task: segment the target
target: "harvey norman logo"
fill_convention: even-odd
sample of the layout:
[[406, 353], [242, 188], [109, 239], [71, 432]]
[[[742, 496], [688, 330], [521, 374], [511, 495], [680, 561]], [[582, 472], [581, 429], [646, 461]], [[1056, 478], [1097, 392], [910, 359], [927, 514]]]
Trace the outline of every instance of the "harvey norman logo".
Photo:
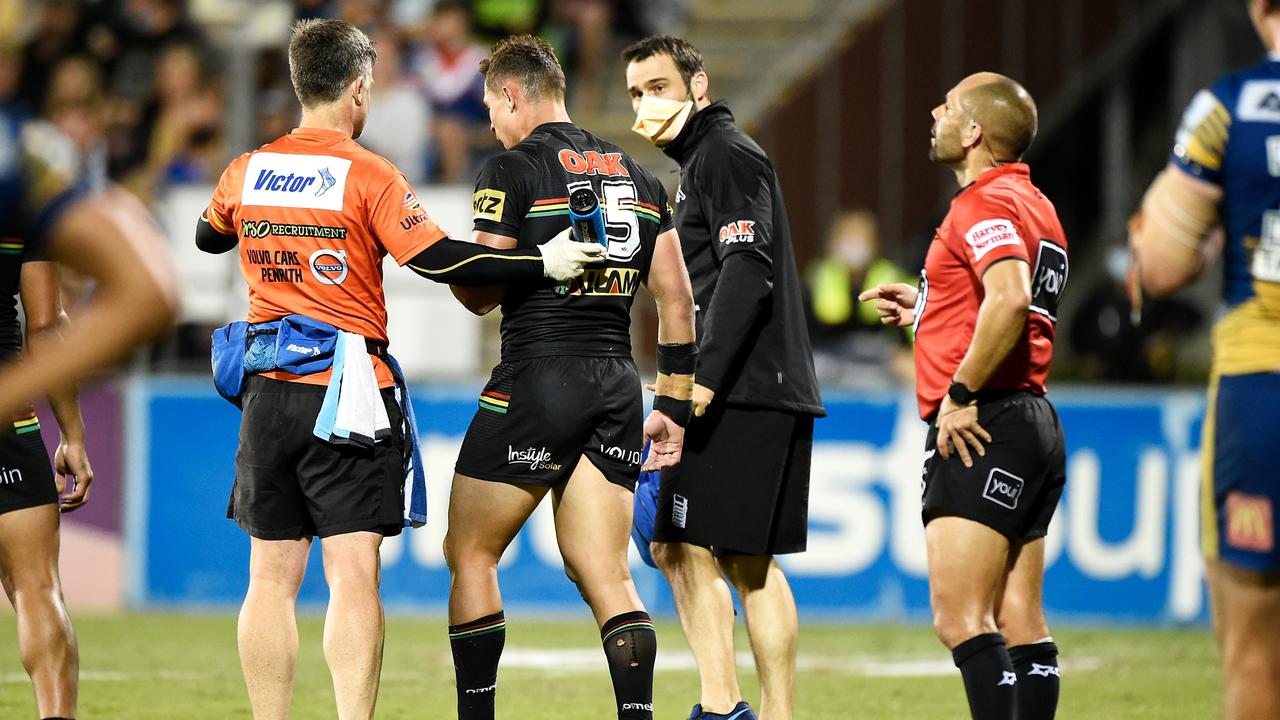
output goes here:
[[242, 205], [316, 209], [342, 211], [345, 186], [352, 160], [328, 156], [259, 152], [251, 155], [247, 166], [242, 193]]

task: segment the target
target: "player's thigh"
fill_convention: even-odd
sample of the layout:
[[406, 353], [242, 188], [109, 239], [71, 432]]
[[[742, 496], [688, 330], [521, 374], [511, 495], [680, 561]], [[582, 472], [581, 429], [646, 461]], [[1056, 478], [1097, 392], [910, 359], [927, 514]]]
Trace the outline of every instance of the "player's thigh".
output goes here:
[[1005, 536], [985, 525], [962, 517], [946, 516], [933, 519], [926, 527], [926, 540], [931, 603], [936, 625], [945, 642], [953, 646], [967, 637], [946, 637], [953, 633], [979, 633], [978, 625], [988, 622], [994, 623], [994, 601], [1006, 572], [1009, 544]]
[[380, 584], [380, 562], [379, 549], [384, 536], [380, 533], [368, 531], [358, 531], [325, 537], [321, 539], [323, 563], [327, 582], [332, 585], [337, 582], [350, 581], [364, 582], [375, 588]]
[[633, 362], [628, 358], [597, 358], [592, 363], [596, 379], [591, 396], [584, 399], [583, 406], [592, 418], [589, 437], [582, 449], [583, 456], [611, 482], [633, 492], [638, 480], [643, 449], [643, 400], [640, 380]]
[[296, 594], [305, 574], [312, 542], [310, 537], [280, 540], [271, 540], [250, 536], [250, 579], [252, 586], [276, 586], [283, 592]]
[[520, 485], [484, 480], [456, 473], [453, 478], [448, 511], [448, 527], [444, 543], [445, 554], [451, 568], [476, 563], [487, 565], [496, 563], [550, 488], [533, 485]]
[[1042, 595], [1044, 568], [1044, 537], [1021, 542], [1011, 549], [1008, 564], [1009, 570], [998, 596], [996, 607], [997, 623], [1010, 646], [1034, 643], [1049, 635], [1047, 624], [1044, 617]]
[[465, 476], [492, 481], [549, 488], [564, 482], [572, 471], [590, 434], [598, 398], [594, 380], [594, 358], [558, 356], [537, 358], [502, 363], [495, 367], [478, 401], [478, 408], [467, 430], [455, 467], [456, 472]]
[[1276, 475], [1274, 455], [1275, 428], [1280, 426], [1280, 372], [1214, 377], [1210, 390], [1202, 451], [1204, 456], [1203, 541], [1206, 556], [1242, 569], [1266, 574], [1280, 572], [1280, 545], [1277, 541], [1276, 522], [1280, 514], [1280, 478]]
[[627, 556], [633, 509], [633, 497], [631, 491], [611, 481], [586, 457], [582, 457], [568, 482], [556, 489], [552, 499], [558, 545], [568, 570], [579, 581], [594, 579], [624, 579], [628, 577]]
[[56, 588], [58, 584], [58, 566], [60, 514], [57, 504], [47, 503], [41, 505], [14, 510], [0, 514], [0, 578], [11, 600], [15, 591], [37, 591]]
[[1262, 572], [1241, 568], [1220, 560], [1209, 560], [1206, 565], [1210, 593], [1214, 608], [1214, 617], [1224, 658], [1230, 670], [1234, 664], [1262, 661], [1271, 668], [1273, 673], [1280, 672], [1280, 572]]

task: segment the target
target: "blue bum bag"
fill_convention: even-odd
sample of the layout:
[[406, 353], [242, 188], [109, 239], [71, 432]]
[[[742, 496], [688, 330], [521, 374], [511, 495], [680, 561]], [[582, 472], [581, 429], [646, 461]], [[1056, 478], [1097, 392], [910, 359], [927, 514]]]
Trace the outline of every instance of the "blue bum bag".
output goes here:
[[277, 370], [299, 375], [324, 371], [332, 366], [338, 335], [338, 329], [330, 324], [295, 314], [273, 321], [253, 324], [237, 321], [216, 329], [212, 332], [211, 357], [215, 387], [221, 396], [239, 407], [246, 375]]

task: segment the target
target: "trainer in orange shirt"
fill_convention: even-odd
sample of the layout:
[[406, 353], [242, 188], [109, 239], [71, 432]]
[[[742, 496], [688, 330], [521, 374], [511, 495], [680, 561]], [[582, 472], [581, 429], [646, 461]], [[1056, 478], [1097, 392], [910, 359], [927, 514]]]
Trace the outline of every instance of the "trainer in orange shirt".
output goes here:
[[[242, 271], [250, 292], [249, 323], [263, 323], [296, 313], [362, 336], [374, 347], [387, 343], [381, 260], [386, 254], [427, 278], [458, 285], [485, 285], [550, 278], [563, 281], [575, 276], [604, 250], [597, 245], [571, 242], [567, 230], [535, 250], [497, 250], [448, 239], [423, 210], [407, 180], [391, 163], [356, 144], [370, 109], [374, 48], [362, 31], [342, 21], [303, 21], [294, 26], [289, 49], [291, 78], [304, 112], [298, 130], [237, 159], [227, 168], [197, 229], [197, 245], [206, 252], [227, 252], [239, 244]], [[401, 532], [406, 450], [400, 432], [370, 449], [324, 442], [312, 434], [331, 372], [300, 376], [274, 371], [247, 377], [240, 399], [243, 413], [229, 515], [251, 536], [250, 584], [239, 620], [239, 652], [255, 719], [288, 717], [297, 647], [294, 604], [313, 536], [320, 536], [330, 596], [324, 643], [340, 719], [372, 718], [379, 680], [383, 639], [383, 616], [378, 589], [381, 538]], [[390, 369], [375, 355], [374, 366], [391, 429], [404, 427]]]

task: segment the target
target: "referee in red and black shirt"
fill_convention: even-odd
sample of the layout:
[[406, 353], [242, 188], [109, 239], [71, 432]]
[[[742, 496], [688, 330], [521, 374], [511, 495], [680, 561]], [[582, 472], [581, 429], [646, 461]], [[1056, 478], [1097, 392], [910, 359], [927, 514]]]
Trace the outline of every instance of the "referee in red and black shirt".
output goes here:
[[884, 285], [862, 294], [860, 300], [875, 300], [884, 324], [915, 325], [917, 390], [921, 416], [931, 424], [925, 453], [923, 506], [934, 626], [962, 673], [972, 716], [978, 720], [1052, 720], [1059, 695], [1058, 652], [1048, 630], [1041, 603], [1045, 535], [1065, 483], [1065, 443], [1057, 413], [1045, 396], [1059, 302], [1068, 271], [1066, 239], [1053, 205], [1030, 181], [1029, 168], [1019, 161], [1037, 132], [1035, 102], [1019, 84], [1001, 75], [982, 73], [965, 78], [935, 110], [931, 159], [954, 170], [961, 188], [931, 244], [918, 289], [902, 284]]

